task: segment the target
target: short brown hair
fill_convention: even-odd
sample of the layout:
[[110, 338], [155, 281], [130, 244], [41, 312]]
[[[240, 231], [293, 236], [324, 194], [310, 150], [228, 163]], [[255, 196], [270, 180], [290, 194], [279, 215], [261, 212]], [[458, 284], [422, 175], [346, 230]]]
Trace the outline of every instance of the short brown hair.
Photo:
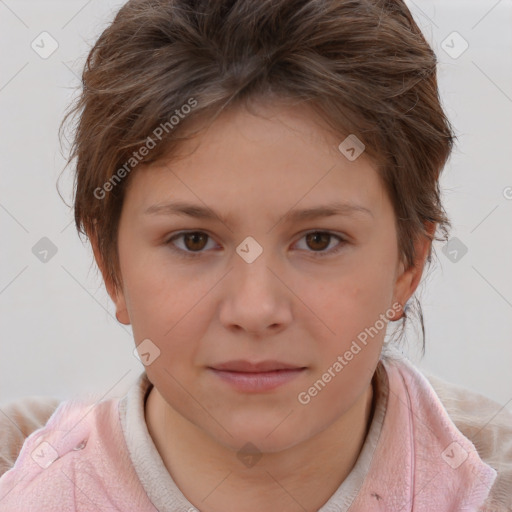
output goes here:
[[[117, 231], [129, 170], [126, 164], [160, 127], [167, 127], [164, 137], [140, 162], [149, 163], [167, 155], [190, 135], [186, 128], [199, 119], [213, 120], [224, 110], [254, 99], [276, 98], [310, 105], [341, 135], [354, 134], [366, 145], [366, 154], [379, 164], [379, 173], [394, 208], [400, 257], [408, 268], [414, 261], [414, 241], [420, 236], [428, 236], [427, 223], [435, 223], [447, 239], [449, 223], [440, 199], [439, 175], [451, 152], [455, 136], [440, 103], [436, 74], [437, 58], [402, 0], [130, 0], [124, 5], [90, 51], [82, 76], [83, 90], [64, 118], [79, 115], [68, 163], [76, 158], [75, 193], [75, 220], [78, 231], [95, 238], [109, 278], [116, 288], [121, 285], [117, 247]], [[168, 120], [192, 100], [196, 105], [174, 125]]]

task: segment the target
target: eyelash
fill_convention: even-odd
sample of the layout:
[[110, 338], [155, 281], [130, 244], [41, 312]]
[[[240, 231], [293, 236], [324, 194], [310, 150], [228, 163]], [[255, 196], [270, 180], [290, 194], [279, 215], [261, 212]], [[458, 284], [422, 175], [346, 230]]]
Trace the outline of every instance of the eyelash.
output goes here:
[[[179, 257], [186, 258], [192, 258], [200, 256], [205, 252], [204, 250], [195, 252], [176, 248], [172, 243], [173, 241], [182, 237], [187, 234], [197, 233], [206, 235], [210, 241], [213, 237], [202, 231], [184, 231], [186, 232], [181, 232], [174, 235], [165, 242], [165, 245], [169, 246], [170, 250], [177, 254]], [[313, 230], [306, 233], [302, 236], [300, 240], [310, 234], [325, 234], [338, 239], [340, 243], [333, 249], [326, 251], [306, 251], [312, 253], [316, 257], [324, 257], [336, 254], [342, 250], [348, 241], [340, 236], [328, 231]]]

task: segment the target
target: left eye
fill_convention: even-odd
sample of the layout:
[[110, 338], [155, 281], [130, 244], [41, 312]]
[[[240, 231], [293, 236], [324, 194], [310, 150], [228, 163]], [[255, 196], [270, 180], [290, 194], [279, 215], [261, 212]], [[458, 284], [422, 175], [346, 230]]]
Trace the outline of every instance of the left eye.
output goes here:
[[[200, 231], [195, 231], [191, 232], [182, 232], [175, 235], [167, 240], [166, 244], [174, 251], [185, 257], [192, 257], [201, 255], [204, 251], [208, 239], [214, 242], [208, 234]], [[321, 231], [312, 231], [304, 235], [300, 240], [305, 239], [306, 243], [309, 247], [313, 246], [315, 250], [309, 251], [319, 256], [323, 256], [336, 253], [342, 249], [346, 242], [346, 240], [340, 236], [329, 232]], [[325, 250], [330, 244], [333, 238], [339, 239], [339, 243], [335, 248], [328, 251]], [[180, 239], [184, 240], [184, 247], [178, 247], [173, 241]]]
[[[344, 246], [345, 240], [341, 237], [332, 233], [328, 232], [318, 231], [314, 231], [306, 234], [301, 238], [301, 240], [305, 238], [307, 244], [315, 246], [317, 250], [311, 251], [317, 254], [319, 256], [323, 256], [333, 254], [338, 252]], [[327, 251], [324, 249], [330, 245], [329, 241], [332, 241], [333, 237], [339, 240], [339, 244], [333, 249]]]

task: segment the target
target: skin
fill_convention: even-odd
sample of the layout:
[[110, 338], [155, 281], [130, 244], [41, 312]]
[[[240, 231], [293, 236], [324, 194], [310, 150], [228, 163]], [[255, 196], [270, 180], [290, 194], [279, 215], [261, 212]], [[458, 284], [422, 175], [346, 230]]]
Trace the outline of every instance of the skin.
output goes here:
[[[382, 349], [384, 328], [305, 406], [298, 401], [298, 395], [311, 387], [364, 330], [395, 304], [405, 304], [419, 283], [430, 243], [426, 238], [416, 242], [417, 264], [407, 270], [400, 264], [393, 208], [371, 160], [364, 154], [350, 162], [337, 148], [343, 138], [331, 132], [311, 109], [260, 103], [256, 116], [243, 109], [227, 111], [193, 141], [183, 144], [184, 156], [137, 168], [130, 178], [120, 219], [118, 243], [122, 289], [117, 290], [105, 280], [121, 323], [132, 324], [136, 345], [149, 338], [161, 353], [145, 370], [153, 385], [145, 409], [147, 427], [166, 467], [185, 496], [202, 512], [319, 510], [355, 466], [372, 415], [372, 379]], [[235, 390], [206, 367], [235, 359], [258, 361], [272, 359], [307, 367], [297, 378], [271, 391], [248, 393]], [[336, 201], [357, 203], [372, 212], [288, 222], [282, 218], [291, 210], [324, 205]], [[179, 200], [210, 208], [227, 222], [166, 214], [144, 214], [149, 206]], [[248, 264], [235, 250], [247, 236], [253, 237], [264, 250], [256, 260]], [[244, 465], [236, 453], [250, 441], [262, 457], [252, 466]], [[200, 231], [208, 236], [195, 241], [183, 237], [168, 241], [182, 230]], [[308, 240], [307, 232], [332, 232], [332, 237]], [[180, 258], [171, 248], [186, 252], [200, 255]], [[93, 246], [100, 269], [104, 266], [93, 239]]]

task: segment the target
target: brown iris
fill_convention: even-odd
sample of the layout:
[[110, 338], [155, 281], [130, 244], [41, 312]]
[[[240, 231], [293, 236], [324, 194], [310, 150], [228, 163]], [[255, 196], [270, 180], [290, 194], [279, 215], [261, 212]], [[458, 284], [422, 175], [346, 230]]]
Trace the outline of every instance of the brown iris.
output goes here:
[[[185, 245], [189, 250], [194, 251], [199, 251], [203, 249], [208, 239], [208, 235], [204, 233], [198, 232], [193, 232], [189, 233], [183, 233], [183, 237]], [[188, 243], [191, 242], [191, 245]], [[202, 243], [201, 241], [202, 238]]]
[[[315, 249], [314, 244], [319, 243], [323, 247], [316, 247], [317, 250], [321, 250], [326, 248], [329, 244], [330, 239], [332, 235], [328, 233], [318, 232], [313, 232], [306, 235], [306, 240], [311, 249]], [[313, 247], [311, 247], [310, 242], [313, 242]], [[325, 244], [322, 242], [326, 242]]]

